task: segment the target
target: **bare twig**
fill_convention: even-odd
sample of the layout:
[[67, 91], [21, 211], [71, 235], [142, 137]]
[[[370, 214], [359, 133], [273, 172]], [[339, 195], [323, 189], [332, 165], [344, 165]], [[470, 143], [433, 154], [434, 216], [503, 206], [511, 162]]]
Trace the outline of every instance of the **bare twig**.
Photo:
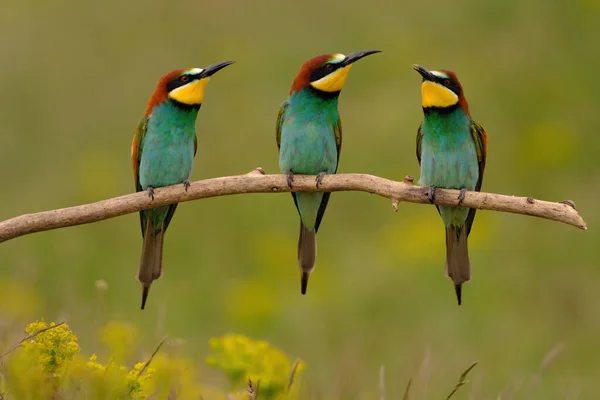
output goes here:
[[465, 380], [467, 379], [466, 378], [467, 374], [476, 366], [478, 362], [474, 362], [471, 366], [464, 371], [459, 378], [458, 382], [452, 391], [447, 397], [446, 400], [450, 399], [458, 390], [458, 389], [470, 381]]
[[54, 329], [64, 324], [64, 320], [63, 322], [43, 328], [37, 330], [31, 334], [27, 336], [14, 345], [8, 350], [0, 356], [0, 364], [1, 364], [6, 356], [15, 350], [23, 343], [28, 340], [32, 339], [38, 335], [46, 331]]
[[301, 361], [301, 359], [297, 359], [294, 363], [290, 371], [289, 377], [288, 380], [288, 384], [287, 391], [289, 392], [291, 389], [292, 385], [293, 385], [296, 373]]
[[411, 378], [408, 382], [403, 398], [403, 400], [409, 400], [410, 394], [410, 390], [412, 382], [412, 380]]
[[[429, 203], [425, 188], [414, 185], [410, 176], [400, 182], [365, 174], [348, 174], [326, 175], [317, 189], [314, 176], [295, 175], [292, 189], [288, 188], [285, 175], [265, 175], [260, 167], [247, 174], [209, 179], [193, 182], [186, 192], [182, 184], [156, 189], [153, 199], [144, 192], [126, 195], [93, 203], [66, 208], [24, 215], [0, 222], [0, 243], [27, 234], [95, 222], [150, 208], [194, 200], [229, 195], [255, 193], [274, 193], [295, 191], [314, 192], [361, 191], [375, 194], [392, 200], [392, 204], [396, 206], [400, 201], [424, 204]], [[467, 192], [461, 206], [467, 207], [535, 216], [568, 224], [586, 230], [586, 225], [571, 201], [561, 203], [538, 200], [528, 197], [519, 197], [481, 192]], [[459, 190], [436, 189], [434, 203], [440, 205], [457, 205]]]
[[158, 352], [166, 340], [167, 339], [165, 336], [157, 346], [152, 354], [148, 360], [144, 365], [140, 371], [138, 373], [136, 379], [140, 377], [150, 364], [155, 356]]
[[256, 400], [259, 398], [259, 394], [260, 380], [258, 380], [255, 385], [250, 378], [248, 381], [248, 386], [247, 390], [248, 396], [248, 400]]

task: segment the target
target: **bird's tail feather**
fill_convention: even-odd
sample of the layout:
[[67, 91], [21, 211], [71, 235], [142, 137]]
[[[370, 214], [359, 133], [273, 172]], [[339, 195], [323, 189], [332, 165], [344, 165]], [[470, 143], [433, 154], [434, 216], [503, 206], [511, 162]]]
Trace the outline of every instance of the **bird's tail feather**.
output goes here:
[[301, 293], [305, 294], [307, 289], [308, 279], [310, 274], [314, 268], [316, 257], [316, 231], [307, 229], [301, 221], [298, 245], [298, 263], [301, 273]]
[[140, 263], [137, 273], [137, 278], [142, 285], [142, 300], [141, 309], [144, 309], [150, 287], [153, 281], [159, 278], [162, 274], [162, 255], [163, 245], [164, 229], [156, 230], [149, 219], [146, 224], [146, 230], [144, 236], [142, 252]]
[[467, 228], [465, 224], [461, 228], [452, 226], [446, 228], [446, 262], [445, 269], [446, 275], [454, 281], [455, 289], [459, 306], [462, 300], [462, 284], [469, 281], [471, 277], [470, 265], [468, 253], [467, 236]]

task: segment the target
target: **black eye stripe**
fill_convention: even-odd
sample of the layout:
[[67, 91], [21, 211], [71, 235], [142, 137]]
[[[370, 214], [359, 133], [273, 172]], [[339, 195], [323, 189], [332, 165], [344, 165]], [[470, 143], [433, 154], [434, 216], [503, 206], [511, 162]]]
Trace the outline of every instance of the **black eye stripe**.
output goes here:
[[185, 85], [189, 83], [198, 77], [199, 76], [193, 75], [189, 75], [185, 74], [187, 75], [182, 75], [176, 78], [167, 83], [167, 91], [169, 92], [180, 87]]
[[448, 77], [438, 77], [436, 76], [435, 82], [449, 89], [457, 95], [460, 95], [460, 88], [458, 84], [452, 79]]
[[318, 80], [330, 74], [338, 69], [342, 66], [342, 63], [326, 63], [312, 72], [310, 76], [310, 81], [313, 82]]

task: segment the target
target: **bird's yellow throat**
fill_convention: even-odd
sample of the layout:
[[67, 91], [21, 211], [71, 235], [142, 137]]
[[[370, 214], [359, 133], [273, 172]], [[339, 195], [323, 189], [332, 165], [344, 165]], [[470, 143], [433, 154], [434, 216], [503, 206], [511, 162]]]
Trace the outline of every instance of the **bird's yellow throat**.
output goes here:
[[192, 106], [197, 105], [201, 105], [202, 103], [206, 86], [210, 78], [206, 77], [198, 80], [193, 81], [185, 85], [171, 91], [168, 96], [172, 99], [180, 103]]
[[348, 65], [331, 73], [316, 81], [310, 83], [312, 87], [318, 90], [325, 92], [337, 92], [341, 91], [345, 84], [346, 79], [348, 75], [350, 69], [352, 65]]
[[425, 108], [433, 107], [442, 108], [454, 106], [459, 102], [459, 98], [452, 90], [432, 81], [424, 81], [421, 86], [422, 98], [422, 107]]

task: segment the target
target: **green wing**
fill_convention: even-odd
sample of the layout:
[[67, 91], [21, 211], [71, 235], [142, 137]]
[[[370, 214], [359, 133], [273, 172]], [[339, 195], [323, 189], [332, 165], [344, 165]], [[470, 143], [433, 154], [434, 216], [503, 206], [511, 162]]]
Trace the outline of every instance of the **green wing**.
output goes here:
[[136, 193], [142, 190], [142, 189], [139, 183], [139, 168], [141, 157], [143, 140], [145, 136], [147, 128], [147, 125], [149, 118], [148, 116], [144, 116], [140, 121], [137, 126], [136, 131], [133, 138], [131, 150], [134, 179], [136, 189]]
[[276, 123], [276, 141], [278, 148], [280, 148], [281, 132], [282, 127], [284, 119], [284, 115], [286, 110], [289, 105], [289, 104], [288, 100], [284, 101], [279, 110]]
[[487, 133], [481, 125], [474, 121], [471, 121], [471, 132], [476, 148], [478, 160], [479, 170], [479, 179], [477, 183], [476, 190], [478, 191], [481, 189], [484, 170], [485, 168], [487, 152]]
[[[334, 131], [336, 140], [337, 156], [337, 162], [335, 172], [336, 174], [339, 163], [339, 159], [341, 151], [342, 141], [342, 126], [341, 119], [338, 115], [338, 119], [334, 125]], [[322, 199], [317, 215], [315, 226], [315, 232], [318, 232], [319, 227], [323, 217], [328, 204], [331, 193], [326, 191], [323, 195]]]
[[421, 130], [421, 129], [422, 123], [417, 130], [416, 141], [416, 154], [419, 165], [420, 165], [421, 161], [421, 145], [423, 134]]
[[339, 164], [339, 159], [341, 151], [342, 141], [342, 126], [341, 117], [338, 116], [338, 119], [334, 126], [334, 131], [336, 140], [337, 154], [337, 158], [336, 173], [337, 171], [337, 167]]
[[[485, 130], [481, 125], [474, 121], [471, 121], [471, 127], [470, 125], [471, 132], [476, 148], [478, 160], [479, 172], [479, 178], [475, 190], [480, 192], [482, 185], [483, 178], [486, 161], [487, 151], [487, 134]], [[466, 219], [467, 233], [469, 235], [475, 217], [476, 209], [471, 209]]]
[[[134, 177], [136, 192], [139, 192], [143, 190], [139, 182], [139, 167], [142, 153], [143, 149], [143, 140], [145, 136], [147, 129], [147, 125], [149, 120], [149, 116], [144, 116], [140, 121], [137, 126], [136, 131], [133, 138], [131, 150], [133, 171]], [[146, 219], [144, 216], [143, 211], [139, 211], [142, 236], [144, 236], [145, 232], [145, 223]]]

